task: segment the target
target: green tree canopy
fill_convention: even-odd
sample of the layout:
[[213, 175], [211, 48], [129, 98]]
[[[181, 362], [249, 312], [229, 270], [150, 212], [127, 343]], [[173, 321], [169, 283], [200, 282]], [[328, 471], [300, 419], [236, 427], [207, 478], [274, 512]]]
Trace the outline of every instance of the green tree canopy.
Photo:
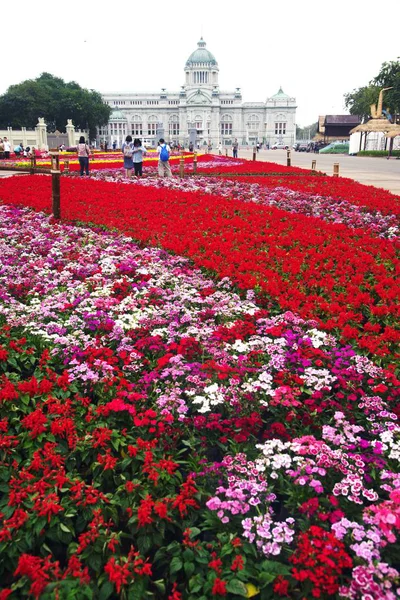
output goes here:
[[353, 114], [357, 114], [365, 119], [369, 117], [371, 113], [370, 108], [371, 104], [377, 104], [379, 93], [382, 88], [390, 87], [394, 88], [384, 93], [384, 97], [383, 101], [385, 110], [387, 107], [392, 115], [400, 113], [400, 61], [391, 61], [382, 63], [381, 69], [377, 76], [366, 86], [354, 90], [350, 93], [344, 95], [346, 108]]
[[357, 89], [350, 93], [345, 94], [345, 105], [346, 107], [352, 115], [359, 115], [364, 120], [369, 118], [371, 111], [370, 106], [377, 103], [380, 89], [378, 86], [373, 85], [369, 85]]
[[23, 127], [35, 127], [38, 121], [38, 117], [44, 117], [50, 131], [60, 130], [64, 132], [67, 119], [72, 119], [75, 127], [82, 129], [89, 128], [91, 140], [95, 135], [97, 127], [107, 124], [112, 109], [104, 102], [99, 92], [82, 88], [75, 81], [67, 82], [48, 73], [42, 73], [38, 78], [24, 81], [18, 84], [10, 86], [5, 94], [0, 97], [0, 127], [10, 126], [17, 129]]
[[384, 93], [384, 106], [390, 108], [391, 113], [400, 113], [400, 61], [391, 61], [389, 62], [384, 62], [379, 73], [372, 82], [380, 88], [387, 87], [391, 87], [394, 88]]
[[296, 125], [296, 140], [308, 139], [312, 139], [316, 134], [318, 130], [318, 122], [316, 122], [308, 126], [302, 127]]

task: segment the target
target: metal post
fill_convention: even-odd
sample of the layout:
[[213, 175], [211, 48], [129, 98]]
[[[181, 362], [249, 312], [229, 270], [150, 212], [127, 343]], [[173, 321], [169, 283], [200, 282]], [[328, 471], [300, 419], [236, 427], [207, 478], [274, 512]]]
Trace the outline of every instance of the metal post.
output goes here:
[[197, 172], [197, 154], [198, 153], [194, 152], [193, 165], [193, 174], [195, 175]]
[[289, 150], [287, 150], [287, 166], [291, 167], [291, 151]]
[[51, 172], [52, 178], [52, 207], [53, 215], [55, 219], [61, 219], [60, 198], [60, 183], [61, 175], [59, 161], [59, 151], [50, 153], [52, 164]]
[[312, 164], [311, 169], [312, 171], [316, 171], [316, 160], [312, 160]]
[[339, 175], [339, 163], [334, 163], [333, 168], [333, 175], [334, 177], [338, 177]]
[[255, 161], [256, 161], [256, 148], [254, 145], [253, 150], [253, 155], [252, 160]]
[[184, 158], [183, 153], [180, 158], [179, 172], [180, 178], [184, 179]]

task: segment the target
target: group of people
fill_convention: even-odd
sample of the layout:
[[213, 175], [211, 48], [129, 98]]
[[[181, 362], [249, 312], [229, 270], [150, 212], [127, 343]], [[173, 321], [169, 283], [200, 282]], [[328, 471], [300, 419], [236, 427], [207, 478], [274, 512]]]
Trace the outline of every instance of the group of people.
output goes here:
[[[4, 139], [0, 137], [0, 159], [8, 160], [10, 158], [10, 154], [12, 149], [11, 143], [5, 135]], [[31, 157], [31, 148], [28, 146], [24, 147], [22, 141], [21, 144], [16, 145], [14, 148], [14, 152], [16, 157], [24, 156], [25, 157]]]
[[[133, 169], [135, 177], [142, 177], [143, 173], [143, 158], [146, 154], [146, 150], [140, 139], [136, 138], [133, 140], [131, 135], [127, 135], [121, 149], [123, 157], [125, 173], [126, 178], [131, 178]], [[169, 161], [171, 150], [170, 146], [161, 137], [157, 148], [158, 160], [158, 173], [160, 177], [172, 177], [171, 167]], [[77, 147], [77, 153], [80, 166], [80, 174], [83, 178], [84, 175], [89, 176], [89, 160], [91, 152], [89, 146], [86, 142], [84, 136], [81, 136]]]
[[[128, 135], [122, 145], [122, 151], [124, 163], [125, 174], [126, 178], [131, 178], [133, 169], [135, 177], [142, 177], [143, 173], [143, 158], [146, 154], [146, 150], [140, 139], [136, 138], [132, 141], [132, 136]], [[169, 161], [171, 150], [170, 146], [161, 137], [157, 148], [158, 160], [158, 173], [160, 177], [172, 177], [172, 174]]]

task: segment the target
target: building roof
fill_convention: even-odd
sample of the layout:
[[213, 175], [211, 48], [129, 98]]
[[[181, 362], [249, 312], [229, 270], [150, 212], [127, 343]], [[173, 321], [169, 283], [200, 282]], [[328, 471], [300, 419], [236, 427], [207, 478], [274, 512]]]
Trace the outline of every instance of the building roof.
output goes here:
[[198, 47], [189, 57], [186, 63], [186, 66], [190, 66], [195, 63], [204, 63], [210, 65], [217, 65], [217, 61], [213, 55], [210, 51], [206, 49], [206, 44], [202, 37], [198, 43]]
[[289, 96], [283, 92], [282, 88], [281, 86], [276, 94], [272, 96], [272, 98], [281, 99], [290, 99], [290, 96]]
[[360, 116], [356, 115], [325, 115], [325, 125], [358, 125], [361, 121]]
[[126, 118], [120, 110], [116, 109], [117, 110], [113, 110], [110, 116], [109, 120], [112, 121], [121, 120], [126, 121]]

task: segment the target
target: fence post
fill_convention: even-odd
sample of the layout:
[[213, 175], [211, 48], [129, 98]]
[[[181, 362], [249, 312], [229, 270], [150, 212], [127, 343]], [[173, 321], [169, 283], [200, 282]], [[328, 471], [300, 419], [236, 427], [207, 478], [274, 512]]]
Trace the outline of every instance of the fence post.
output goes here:
[[256, 148], [254, 145], [253, 150], [253, 155], [252, 160], [255, 161], [256, 161]]
[[339, 163], [334, 163], [333, 168], [333, 175], [334, 177], [338, 177], [339, 175]]
[[52, 187], [52, 207], [53, 215], [55, 219], [61, 219], [60, 196], [60, 183], [61, 175], [59, 161], [59, 152], [50, 152], [51, 160], [51, 165]]
[[193, 165], [193, 174], [195, 175], [197, 172], [197, 154], [198, 153], [194, 152]]
[[291, 167], [291, 151], [289, 150], [287, 150], [287, 166]]
[[311, 169], [312, 171], [316, 171], [316, 160], [313, 160], [312, 163]]
[[183, 153], [180, 158], [179, 165], [179, 172], [180, 178], [184, 179], [184, 158]]

